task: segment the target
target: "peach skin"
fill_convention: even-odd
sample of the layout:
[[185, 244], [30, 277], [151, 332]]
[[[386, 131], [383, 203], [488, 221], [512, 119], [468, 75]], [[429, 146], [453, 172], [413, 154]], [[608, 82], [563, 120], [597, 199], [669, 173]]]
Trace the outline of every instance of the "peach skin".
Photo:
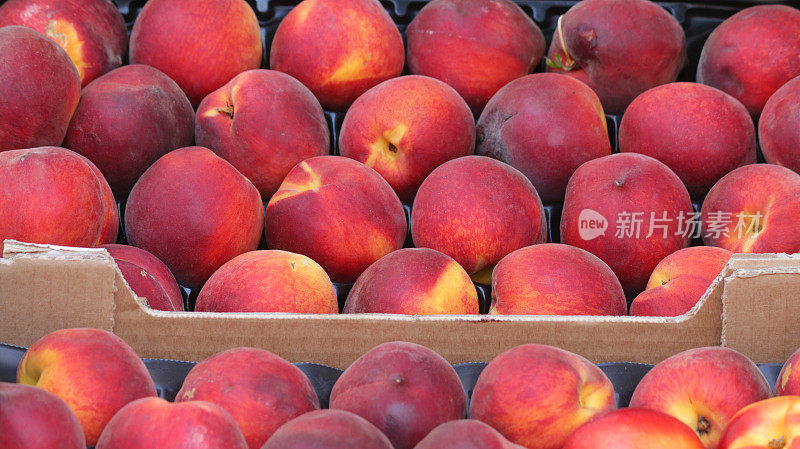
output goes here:
[[784, 364], [780, 372], [775, 385], [775, 395], [778, 396], [791, 395], [800, 396], [800, 350], [794, 352]]
[[637, 408], [625, 408], [608, 413], [593, 420], [583, 425], [571, 436], [562, 449], [703, 449], [704, 446], [692, 430], [676, 419], [663, 413], [647, 409]]
[[773, 94], [766, 103], [758, 123], [759, 137], [762, 152], [766, 162], [786, 167], [796, 172], [800, 172], [800, 109], [796, 107], [800, 102], [800, 75], [787, 83]]
[[[184, 306], [181, 291], [174, 277], [165, 264], [152, 254], [142, 249], [127, 245], [111, 244], [99, 246], [108, 251], [110, 255], [114, 258], [122, 273], [136, 295], [147, 298], [149, 306], [153, 309], [171, 311], [184, 311]], [[146, 290], [152, 282], [156, 285], [149, 288], [161, 299], [156, 301], [150, 296], [137, 290], [137, 285]]]
[[395, 449], [384, 434], [366, 420], [352, 413], [340, 410], [325, 409], [307, 413], [287, 423], [279, 428], [261, 449], [379, 449]]
[[472, 419], [463, 419], [449, 422], [442, 424], [429, 433], [414, 449], [440, 449], [444, 448], [453, 449], [524, 449], [524, 447], [512, 443], [496, 430], [480, 421]]
[[0, 382], [0, 446], [4, 449], [86, 449], [86, 442], [81, 425], [76, 416], [65, 402], [51, 393], [40, 388], [19, 384]]
[[779, 396], [752, 404], [739, 411], [733, 418], [726, 429], [717, 449], [797, 449], [800, 445], [800, 396]]

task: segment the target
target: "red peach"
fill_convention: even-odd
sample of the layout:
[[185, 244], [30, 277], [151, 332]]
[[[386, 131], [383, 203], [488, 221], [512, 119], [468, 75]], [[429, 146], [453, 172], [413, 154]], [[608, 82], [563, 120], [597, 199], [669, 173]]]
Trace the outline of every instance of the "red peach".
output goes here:
[[583, 425], [571, 436], [562, 449], [704, 449], [703, 445], [691, 429], [676, 419], [666, 414], [648, 409], [633, 408], [617, 410], [597, 418]]
[[66, 403], [51, 393], [40, 388], [18, 384], [0, 382], [0, 446], [4, 449], [86, 449], [86, 443], [80, 423], [75, 415]]
[[366, 420], [352, 413], [340, 410], [320, 410], [307, 413], [289, 422], [278, 429], [261, 449], [371, 449], [394, 449], [387, 437]]
[[[174, 277], [165, 264], [152, 254], [142, 249], [126, 245], [111, 244], [99, 246], [108, 251], [119, 267], [124, 277], [136, 295], [147, 298], [149, 307], [157, 310], [174, 311], [180, 311], [184, 310], [183, 298], [179, 287]], [[144, 292], [151, 292], [149, 296]]]
[[791, 395], [800, 396], [800, 362], [800, 349], [799, 349], [789, 357], [789, 358], [784, 364], [778, 376], [775, 386], [775, 395], [780, 396]]
[[800, 396], [781, 396], [768, 399], [749, 405], [738, 412], [730, 422], [724, 433], [717, 449], [796, 449], [800, 441]]
[[453, 449], [524, 449], [523, 447], [512, 443], [491, 427], [477, 420], [470, 419], [451, 421], [441, 425], [428, 434], [414, 449], [440, 449], [444, 448]]
[[769, 163], [784, 166], [796, 172], [800, 172], [800, 110], [797, 106], [800, 102], [800, 75], [776, 91], [769, 99], [765, 105], [758, 124], [759, 134], [759, 140], [765, 160]]

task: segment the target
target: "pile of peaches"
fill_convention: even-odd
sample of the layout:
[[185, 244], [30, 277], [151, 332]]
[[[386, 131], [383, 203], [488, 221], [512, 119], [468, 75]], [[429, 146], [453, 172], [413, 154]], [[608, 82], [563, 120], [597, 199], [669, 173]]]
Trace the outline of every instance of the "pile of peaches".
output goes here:
[[[622, 315], [675, 316], [691, 310], [734, 252], [800, 252], [800, 231], [800, 10], [780, 4], [743, 9], [712, 30], [701, 52], [695, 83], [674, 81], [687, 62], [685, 30], [667, 10], [648, 0], [582, 0], [559, 17], [549, 46], [539, 26], [510, 0], [430, 0], [402, 32], [377, 0], [303, 0], [283, 18], [266, 50], [256, 14], [245, 0], [148, 0], [128, 32], [122, 15], [110, 0], [8, 0], [0, 10], [0, 238], [59, 245], [109, 248], [135, 293], [156, 310], [185, 310], [180, 285], [197, 293], [195, 311], [340, 313], [334, 284], [354, 284], [343, 306], [344, 313], [477, 314], [479, 301], [475, 283], [492, 286], [492, 314]], [[605, 113], [623, 114], [613, 149]], [[343, 113], [342, 123], [331, 131], [324, 110]], [[561, 214], [550, 214], [550, 240], [544, 205], [560, 205]], [[765, 162], [758, 164], [758, 142]]]
[[381, 344], [360, 357], [327, 388], [316, 390], [301, 369], [267, 350], [239, 347], [212, 356], [191, 367], [172, 403], [157, 397], [156, 386], [141, 358], [119, 337], [98, 329], [64, 329], [45, 336], [27, 350], [17, 368], [17, 383], [0, 383], [0, 446], [4, 449], [84, 449], [87, 445], [102, 449], [688, 449], [792, 449], [800, 440], [800, 349], [784, 364], [773, 389], [755, 363], [733, 349], [714, 347], [692, 349], [670, 357], [648, 371], [635, 388], [627, 408], [621, 408], [613, 383], [600, 368], [576, 354], [550, 346], [526, 344], [503, 352], [482, 369], [474, 384], [461, 380], [452, 365], [434, 351], [406, 341]]

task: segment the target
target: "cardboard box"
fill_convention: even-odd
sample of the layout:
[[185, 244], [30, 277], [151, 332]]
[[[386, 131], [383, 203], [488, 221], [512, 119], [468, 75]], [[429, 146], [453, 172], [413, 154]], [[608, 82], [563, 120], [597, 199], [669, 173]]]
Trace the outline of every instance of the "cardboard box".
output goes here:
[[476, 316], [315, 315], [251, 313], [233, 314], [153, 311], [134, 295], [105, 249], [79, 249], [6, 241], [0, 265], [0, 341], [27, 347], [50, 331], [72, 327], [95, 327], [112, 331], [129, 343], [142, 357], [199, 360], [230, 347], [247, 346], [266, 348], [293, 362], [314, 362], [342, 368], [379, 343], [396, 340], [412, 341], [432, 348], [453, 363], [487, 361], [503, 351], [523, 343], [551, 344], [582, 355], [595, 362], [628, 362], [655, 363], [685, 349], [720, 344], [740, 351], [758, 363], [782, 362], [800, 346], [800, 257], [783, 255], [735, 255], [693, 310], [677, 318], [604, 317]]

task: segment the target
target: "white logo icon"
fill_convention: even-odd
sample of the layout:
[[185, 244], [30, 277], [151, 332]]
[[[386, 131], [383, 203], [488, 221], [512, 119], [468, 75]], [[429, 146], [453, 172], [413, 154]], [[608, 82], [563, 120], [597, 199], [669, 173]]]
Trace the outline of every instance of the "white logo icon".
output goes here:
[[603, 215], [591, 209], [583, 209], [580, 213], [578, 218], [579, 234], [582, 239], [587, 241], [592, 240], [602, 235], [604, 236], [608, 226], [608, 221]]

